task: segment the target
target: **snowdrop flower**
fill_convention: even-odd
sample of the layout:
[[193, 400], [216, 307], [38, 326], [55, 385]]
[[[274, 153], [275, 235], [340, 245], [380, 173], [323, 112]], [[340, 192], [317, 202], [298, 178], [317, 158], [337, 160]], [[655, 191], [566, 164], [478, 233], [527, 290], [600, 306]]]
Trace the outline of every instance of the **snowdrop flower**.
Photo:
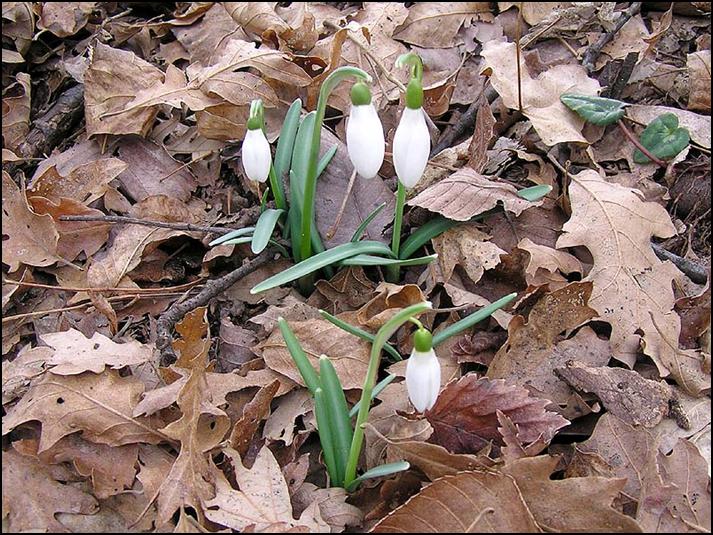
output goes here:
[[270, 146], [265, 136], [263, 129], [264, 122], [263, 117], [262, 102], [258, 100], [254, 100], [251, 105], [250, 116], [247, 122], [247, 133], [242, 145], [241, 156], [246, 175], [251, 180], [259, 182], [265, 182], [269, 175], [271, 164], [271, 155]]
[[385, 142], [383, 128], [375, 108], [371, 100], [371, 93], [368, 86], [361, 81], [353, 85], [351, 92], [352, 105], [346, 131], [347, 146], [350, 159], [358, 173], [365, 178], [372, 178], [376, 176], [383, 162], [385, 150]]
[[423, 328], [419, 328], [414, 335], [414, 348], [407, 363], [406, 378], [407, 389], [410, 401], [419, 413], [432, 408], [437, 399], [440, 387], [441, 373], [440, 364], [432, 347], [432, 337], [430, 332]]
[[393, 162], [399, 181], [407, 188], [413, 188], [423, 175], [429, 156], [431, 146], [429, 133], [425, 118], [425, 113], [422, 108], [423, 98], [423, 92], [420, 80], [413, 76], [407, 87], [406, 96], [406, 107], [403, 112], [393, 140]]

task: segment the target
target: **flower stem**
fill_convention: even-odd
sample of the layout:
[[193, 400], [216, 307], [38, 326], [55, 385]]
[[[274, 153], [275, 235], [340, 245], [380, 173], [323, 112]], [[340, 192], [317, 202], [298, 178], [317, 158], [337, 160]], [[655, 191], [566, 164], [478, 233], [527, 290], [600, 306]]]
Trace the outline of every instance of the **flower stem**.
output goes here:
[[356, 471], [359, 457], [364, 437], [364, 425], [367, 419], [373, 390], [379, 367], [381, 351], [384, 345], [397, 329], [412, 317], [432, 308], [430, 302], [422, 302], [408, 307], [396, 314], [385, 324], [379, 330], [372, 346], [368, 368], [359, 404], [359, 409], [356, 421], [347, 464], [344, 485], [346, 489], [356, 478]]
[[643, 146], [633, 133], [629, 130], [621, 119], [617, 123], [620, 128], [627, 138], [647, 157], [654, 163], [661, 167], [666, 168], [667, 166], [664, 162], [652, 154], [648, 149]]
[[[392, 251], [397, 259], [399, 257], [399, 253], [402, 227], [403, 213], [406, 196], [406, 190], [402, 183], [398, 180], [397, 198], [392, 240]], [[399, 276], [399, 265], [394, 266], [387, 266], [387, 277], [390, 282], [398, 282]]]
[[276, 208], [285, 210], [287, 209], [285, 200], [284, 191], [280, 182], [276, 174], [274, 169], [274, 165], [271, 165], [269, 175], [270, 186], [274, 196]]

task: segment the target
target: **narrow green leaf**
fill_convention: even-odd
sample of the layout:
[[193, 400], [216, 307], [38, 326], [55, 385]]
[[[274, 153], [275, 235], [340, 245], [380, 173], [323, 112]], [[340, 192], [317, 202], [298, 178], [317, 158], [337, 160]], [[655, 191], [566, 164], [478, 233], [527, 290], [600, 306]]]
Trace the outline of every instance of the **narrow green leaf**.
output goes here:
[[539, 200], [544, 197], [552, 191], [552, 186], [548, 185], [538, 185], [530, 187], [518, 191], [517, 194], [520, 197], [531, 202], [535, 202]]
[[432, 340], [433, 346], [438, 345], [453, 336], [467, 329], [490, 316], [491, 314], [510, 303], [518, 294], [512, 293], [503, 297], [491, 304], [486, 306], [453, 324], [447, 328], [434, 335]]
[[235, 230], [225, 234], [221, 237], [217, 238], [209, 243], [209, 246], [215, 246], [223, 243], [233, 238], [248, 235], [252, 233], [255, 229], [255, 227], [247, 227]]
[[263, 193], [260, 202], [260, 212], [261, 214], [265, 211], [267, 202], [268, 195], [270, 191], [270, 190], [269, 186]]
[[340, 263], [343, 265], [364, 266], [411, 266], [427, 264], [434, 260], [439, 256], [436, 254], [403, 260], [399, 259], [391, 259], [365, 254], [361, 254], [344, 260]]
[[404, 460], [392, 463], [384, 464], [371, 469], [358, 477], [351, 482], [346, 489], [348, 491], [354, 491], [358, 485], [365, 480], [375, 478], [387, 476], [410, 469], [410, 464]]
[[[389, 374], [388, 376], [378, 383], [375, 386], [371, 395], [370, 401], [376, 398], [381, 391], [397, 377], [393, 374]], [[353, 406], [349, 413], [350, 418], [355, 416], [358, 412], [360, 407], [361, 399]], [[388, 347], [386, 344], [384, 347]]]
[[335, 439], [330, 420], [328, 410], [328, 402], [322, 388], [317, 388], [314, 393], [315, 405], [315, 413], [320, 441], [322, 447], [324, 460], [330, 477], [330, 484], [337, 486], [342, 484], [342, 482], [337, 468], [335, 446]]
[[[683, 150], [690, 142], [690, 135], [687, 129], [679, 126], [679, 121], [677, 116], [672, 113], [664, 113], [652, 121], [641, 134], [640, 140], [642, 145], [653, 155], [662, 160], [668, 160], [673, 158]], [[651, 160], [637, 148], [634, 153], [634, 161], [641, 164], [650, 163]]]
[[325, 401], [327, 405], [330, 419], [330, 426], [332, 430], [335, 453], [335, 462], [338, 475], [338, 480], [334, 482], [339, 485], [343, 485], [345, 470], [353, 433], [346, 400], [342, 386], [331, 360], [323, 354], [320, 358], [320, 381], [325, 394]]
[[278, 209], [266, 209], [260, 216], [256, 224], [252, 239], [251, 249], [253, 253], [258, 254], [266, 248], [281, 214], [284, 213], [284, 210]]
[[299, 98], [292, 103], [285, 116], [277, 146], [273, 166], [277, 178], [280, 184], [287, 176], [292, 158], [295, 140], [300, 122], [300, 115], [302, 103]]
[[427, 243], [433, 238], [441, 234], [447, 230], [459, 224], [460, 222], [451, 220], [441, 216], [437, 216], [428, 221], [414, 232], [401, 244], [399, 257], [402, 259], [407, 259], [421, 247]]
[[[374, 343], [375, 335], [361, 329], [346, 322], [345, 322], [323, 310], [319, 310], [320, 313], [324, 318], [345, 331], [367, 341]], [[403, 359], [400, 354], [390, 344], [386, 343], [384, 348], [395, 361], [399, 361]]]
[[372, 211], [364, 220], [359, 226], [354, 233], [350, 241], [353, 242], [357, 242], [365, 231], [368, 226], [387, 204], [386, 202], [383, 202]]
[[572, 94], [563, 94], [559, 97], [563, 104], [586, 120], [596, 125], [603, 126], [612, 124], [619, 120], [624, 115], [626, 103], [618, 100], [611, 99], [595, 96]]
[[278, 324], [282, 335], [288, 349], [309, 391], [314, 395], [317, 388], [320, 388], [320, 381], [317, 373], [310, 362], [307, 356], [293, 332], [290, 328], [288, 323], [283, 317], [278, 317]]
[[318, 178], [324, 171], [329, 164], [336, 153], [337, 149], [336, 144], [327, 150], [318, 163], [317, 173]]
[[222, 245], [234, 245], [248, 243], [252, 242], [252, 236], [244, 236], [242, 237], [235, 238], [222, 243], [224, 244]]
[[355, 243], [345, 243], [311, 257], [265, 280], [258, 284], [250, 290], [251, 294], [255, 294], [293, 281], [320, 269], [355, 255], [372, 253], [390, 255], [392, 254], [390, 249], [384, 244], [380, 242], [370, 241], [364, 241]]
[[297, 201], [301, 207], [304, 197], [304, 192], [312, 133], [314, 125], [316, 113], [314, 111], [307, 114], [301, 121], [294, 144], [290, 173], [290, 187], [291, 191], [296, 186]]

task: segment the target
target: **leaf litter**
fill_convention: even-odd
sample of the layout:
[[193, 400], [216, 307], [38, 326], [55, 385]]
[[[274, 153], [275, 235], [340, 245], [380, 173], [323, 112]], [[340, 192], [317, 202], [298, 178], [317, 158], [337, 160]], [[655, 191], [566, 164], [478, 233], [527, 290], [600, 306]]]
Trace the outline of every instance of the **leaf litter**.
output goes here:
[[[7, 531], [459, 532], [615, 531], [680, 532], [710, 531], [710, 289], [695, 282], [689, 265], [710, 274], [710, 195], [697, 195], [690, 207], [678, 201], [677, 181], [707, 179], [710, 163], [710, 4], [678, 3], [669, 10], [602, 3], [273, 3], [254, 2], [130, 5], [95, 2], [41, 3], [3, 3], [3, 529]], [[304, 111], [314, 110], [321, 82], [340, 64], [368, 71], [388, 146], [380, 175], [368, 182], [358, 176], [344, 201], [353, 168], [344, 145], [349, 86], [341, 84], [330, 98], [321, 151], [336, 146], [336, 154], [317, 186], [316, 223], [328, 247], [345, 243], [376, 205], [387, 204], [362, 233], [370, 240], [390, 243], [395, 190], [390, 150], [407, 75], [393, 63], [409, 49], [422, 55], [433, 146], [443, 141], [407, 202], [405, 237], [436, 216], [452, 219], [455, 225], [420, 248], [424, 254], [438, 253], [437, 262], [403, 269], [400, 281], [386, 283], [379, 268], [350, 266], [317, 280], [311, 296], [286, 286], [253, 296], [248, 289], [291, 264], [274, 258], [208, 302], [179, 318], [170, 346], [178, 360], [167, 361], [159, 339], [165, 312], [253, 255], [245, 244], [208, 250], [216, 226], [235, 228], [256, 223], [260, 199], [245, 179], [239, 154], [251, 100], [262, 98], [269, 141], [274, 141], [290, 101], [301, 97]], [[406, 459], [408, 472], [370, 482], [352, 493], [329, 485], [317, 437], [315, 409], [276, 323], [285, 317], [316, 368], [321, 353], [332, 358], [350, 405], [359, 400], [371, 344], [323, 319], [320, 308], [371, 335], [404, 307], [429, 299], [435, 308], [421, 318], [434, 332], [513, 291], [514, 303], [435, 350], [443, 372], [439, 401], [425, 414], [414, 413], [406, 395], [405, 362], [383, 363], [380, 379], [392, 372], [397, 378], [378, 395], [365, 428], [364, 469]], [[662, 170], [634, 158], [634, 148], [617, 128], [589, 125], [560, 102], [561, 93], [625, 99], [627, 123], [637, 136], [662, 113], [673, 114], [692, 144]], [[36, 132], [52, 140], [58, 128], [69, 128], [35, 159], [23, 159]], [[404, 326], [389, 342], [401, 355], [409, 355], [413, 326]], [[520, 198], [518, 191], [542, 183], [553, 189], [537, 203]], [[80, 83], [84, 102], [69, 102]], [[134, 218], [118, 225], [107, 216]]]

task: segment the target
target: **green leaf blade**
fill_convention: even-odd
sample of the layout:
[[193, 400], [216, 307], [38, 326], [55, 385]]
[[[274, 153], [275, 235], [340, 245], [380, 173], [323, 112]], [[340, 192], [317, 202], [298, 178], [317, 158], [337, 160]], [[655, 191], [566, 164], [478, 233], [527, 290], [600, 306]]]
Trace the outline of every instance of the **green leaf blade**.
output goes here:
[[[690, 135], [687, 129], [679, 126], [679, 121], [677, 116], [672, 113], [664, 113], [652, 121], [641, 134], [640, 141], [643, 146], [654, 156], [662, 160], [670, 160], [680, 153], [690, 142]], [[642, 164], [650, 163], [652, 161], [637, 148], [634, 153], [634, 162]]]
[[280, 217], [284, 210], [278, 209], [266, 209], [260, 216], [256, 224], [252, 239], [251, 247], [253, 254], [258, 254], [266, 248], [272, 236], [275, 227]]
[[563, 104], [587, 121], [600, 126], [604, 126], [612, 124], [622, 118], [625, 112], [625, 107], [627, 104], [618, 100], [595, 96], [574, 94], [562, 94], [559, 99]]

